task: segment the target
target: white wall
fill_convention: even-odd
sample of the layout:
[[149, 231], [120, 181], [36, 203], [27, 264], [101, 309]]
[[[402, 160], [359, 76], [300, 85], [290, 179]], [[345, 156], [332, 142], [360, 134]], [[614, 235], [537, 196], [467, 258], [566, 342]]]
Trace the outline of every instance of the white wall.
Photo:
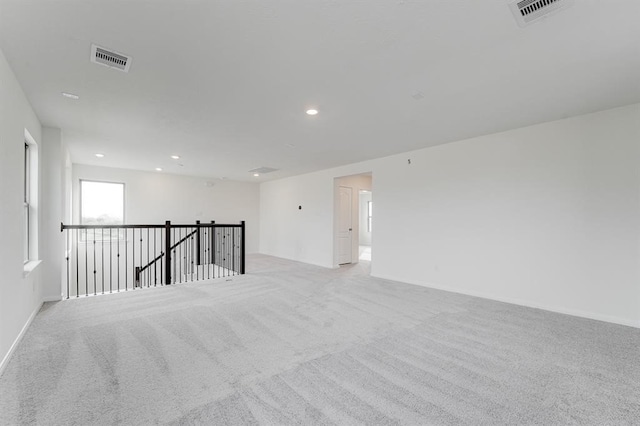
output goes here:
[[[373, 171], [376, 201], [376, 218], [372, 275], [625, 324], [640, 326], [640, 140], [640, 104], [476, 138], [380, 159], [261, 184], [261, 252], [268, 254], [329, 267], [333, 266], [334, 177]], [[297, 204], [304, 204], [305, 210], [296, 211]]]
[[260, 189], [260, 252], [271, 255], [332, 268], [334, 263], [334, 237], [333, 232], [334, 216], [334, 171], [324, 171], [263, 183]]
[[43, 296], [45, 300], [61, 300], [61, 283], [60, 278], [62, 274], [64, 262], [63, 255], [64, 250], [63, 235], [59, 228], [64, 216], [64, 202], [66, 195], [64, 177], [67, 152], [62, 140], [62, 134], [60, 129], [47, 127], [42, 127], [42, 140], [40, 154], [42, 175], [41, 180], [42, 194], [41, 198], [43, 207], [40, 226], [42, 236], [41, 240], [42, 246], [42, 276], [47, 278], [43, 280]]
[[[31, 135], [42, 149], [41, 126], [4, 56], [0, 50], [0, 222], [2, 226], [2, 242], [0, 246], [0, 330], [0, 367], [5, 365], [3, 361], [31, 316], [41, 305], [43, 294], [41, 286], [42, 267], [38, 267], [27, 276], [23, 278], [23, 164], [25, 128]], [[37, 212], [42, 217], [41, 210]]]
[[[153, 172], [149, 172], [74, 164], [72, 176], [73, 184], [73, 194], [79, 194], [79, 179], [125, 183], [125, 221], [129, 224], [163, 224], [167, 220], [177, 223], [186, 224], [193, 223], [197, 220], [204, 222], [214, 220], [218, 223], [238, 223], [242, 220], [246, 221], [246, 235], [247, 253], [257, 252], [259, 247], [259, 184], [217, 180], [212, 187], [206, 186], [209, 179]], [[73, 196], [73, 209], [74, 221], [78, 224], [78, 196]]]

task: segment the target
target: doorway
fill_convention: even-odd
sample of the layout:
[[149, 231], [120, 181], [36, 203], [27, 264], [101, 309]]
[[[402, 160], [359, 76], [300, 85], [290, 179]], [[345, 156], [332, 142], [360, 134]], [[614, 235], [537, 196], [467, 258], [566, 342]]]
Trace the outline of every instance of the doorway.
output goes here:
[[372, 192], [369, 190], [359, 190], [359, 261], [371, 261], [371, 244], [372, 222], [373, 207]]
[[357, 263], [361, 261], [365, 262], [367, 266], [371, 260], [371, 223], [372, 203], [370, 203], [372, 196], [372, 175], [370, 172], [356, 175], [334, 178], [334, 267]]
[[339, 206], [338, 229], [338, 264], [340, 265], [352, 263], [353, 227], [352, 221], [353, 189], [350, 187], [339, 186]]

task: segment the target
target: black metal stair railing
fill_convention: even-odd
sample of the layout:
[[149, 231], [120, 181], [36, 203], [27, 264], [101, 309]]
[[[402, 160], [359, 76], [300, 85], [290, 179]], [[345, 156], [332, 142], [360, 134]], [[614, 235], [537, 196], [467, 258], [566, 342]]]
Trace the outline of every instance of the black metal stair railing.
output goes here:
[[[144, 266], [135, 266], [135, 276], [134, 281], [137, 287], [141, 286], [140, 285], [140, 278], [142, 273], [146, 270], [153, 266], [158, 262], [160, 262], [160, 267], [162, 272], [162, 262], [165, 257], [165, 252], [161, 252], [156, 258], [152, 260]], [[185, 242], [196, 234], [197, 234], [198, 230], [194, 230], [181, 239], [177, 242], [170, 246], [167, 251], [171, 252], [172, 249], [175, 254], [175, 249], [181, 244]], [[154, 279], [157, 275], [157, 271], [154, 270]], [[198, 262], [199, 265], [199, 259]]]
[[238, 224], [197, 223], [189, 225], [175, 225], [168, 221], [163, 225], [61, 225], [61, 231], [65, 232], [66, 290], [65, 298], [111, 293], [136, 289], [226, 277], [245, 273], [245, 221]]

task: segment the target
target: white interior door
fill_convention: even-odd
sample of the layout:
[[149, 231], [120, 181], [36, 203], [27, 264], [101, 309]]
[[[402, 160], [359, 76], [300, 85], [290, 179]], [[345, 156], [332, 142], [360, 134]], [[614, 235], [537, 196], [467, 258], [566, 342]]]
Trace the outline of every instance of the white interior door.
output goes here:
[[339, 186], [339, 207], [338, 230], [338, 263], [343, 264], [352, 263], [352, 188]]

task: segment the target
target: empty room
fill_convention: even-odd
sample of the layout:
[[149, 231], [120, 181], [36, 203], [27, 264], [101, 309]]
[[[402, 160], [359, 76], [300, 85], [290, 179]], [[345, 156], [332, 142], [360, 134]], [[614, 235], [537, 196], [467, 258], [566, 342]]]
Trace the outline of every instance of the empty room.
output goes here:
[[640, 3], [636, 0], [274, 0], [212, 1], [0, 0], [0, 282], [0, 425], [383, 425], [640, 425]]

